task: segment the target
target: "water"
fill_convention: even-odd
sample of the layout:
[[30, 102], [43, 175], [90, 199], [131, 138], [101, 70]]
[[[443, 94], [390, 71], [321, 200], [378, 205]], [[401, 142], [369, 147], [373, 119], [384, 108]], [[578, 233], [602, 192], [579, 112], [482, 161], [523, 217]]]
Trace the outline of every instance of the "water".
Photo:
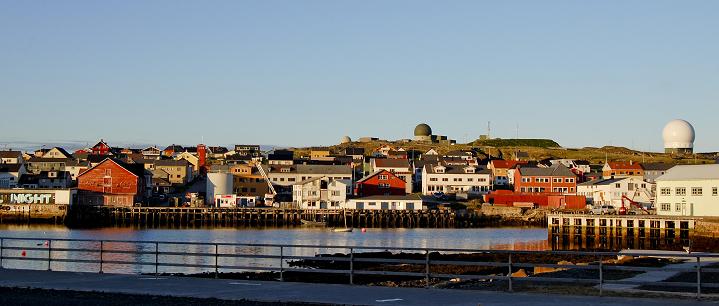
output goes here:
[[[347, 246], [390, 247], [448, 248], [496, 250], [550, 250], [547, 228], [514, 227], [467, 229], [369, 229], [364, 233], [357, 229], [350, 233], [336, 233], [324, 228], [248, 228], [244, 229], [230, 228], [196, 229], [142, 229], [123, 227], [115, 227], [95, 229], [69, 229], [63, 226], [49, 225], [0, 225], [0, 237], [55, 239], [62, 238], [79, 239], [218, 243], [249, 243], [288, 245], [330, 245], [336, 248], [285, 248], [283, 255], [310, 256], [323, 253], [348, 252]], [[154, 273], [155, 245], [151, 243], [105, 243], [104, 250], [143, 252], [148, 254], [105, 253], [102, 260], [124, 263], [105, 263], [102, 268], [106, 272], [131, 273]], [[158, 272], [174, 272], [193, 273], [214, 271], [214, 256], [196, 256], [188, 253], [214, 253], [214, 246], [161, 244], [159, 248], [160, 252], [177, 252], [181, 255], [159, 255], [158, 261], [170, 264], [192, 264], [205, 265], [209, 267], [160, 266]], [[35, 261], [12, 259], [6, 257], [34, 258], [43, 259], [49, 256], [44, 241], [16, 240], [6, 240], [4, 246], [18, 248], [4, 250], [4, 267], [17, 268], [48, 269], [47, 260]], [[279, 259], [228, 257], [219, 257], [218, 264], [221, 271], [234, 271], [233, 267], [279, 267]], [[275, 247], [218, 246], [218, 254], [248, 254], [279, 255], [280, 249]], [[54, 261], [49, 266], [54, 270], [63, 270], [95, 272], [100, 270], [99, 263], [73, 263]], [[80, 252], [52, 251], [52, 260], [68, 258], [90, 260], [99, 260], [99, 252]], [[54, 241], [51, 248], [79, 248], [98, 250], [100, 244], [85, 242], [64, 242]], [[36, 248], [40, 250], [23, 250], [23, 248]], [[151, 263], [144, 266], [138, 262]]]

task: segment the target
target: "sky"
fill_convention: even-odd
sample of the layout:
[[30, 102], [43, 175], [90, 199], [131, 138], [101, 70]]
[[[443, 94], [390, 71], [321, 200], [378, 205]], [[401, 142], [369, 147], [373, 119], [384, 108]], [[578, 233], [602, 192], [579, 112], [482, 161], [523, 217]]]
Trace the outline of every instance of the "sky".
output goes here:
[[393, 139], [411, 138], [415, 124], [426, 121], [435, 132], [466, 143], [487, 132], [487, 121], [491, 121], [493, 138], [552, 138], [565, 147], [616, 145], [642, 150], [661, 151], [663, 124], [678, 117], [692, 122], [697, 133], [696, 151], [719, 151], [719, 120], [715, 119], [719, 103], [719, 1], [420, 1], [267, 0], [243, 1], [125, 1], [22, 1], [0, 0], [0, 142], [92, 142], [102, 138], [110, 143], [189, 144], [218, 144], [249, 143], [297, 146], [337, 144], [342, 136]]

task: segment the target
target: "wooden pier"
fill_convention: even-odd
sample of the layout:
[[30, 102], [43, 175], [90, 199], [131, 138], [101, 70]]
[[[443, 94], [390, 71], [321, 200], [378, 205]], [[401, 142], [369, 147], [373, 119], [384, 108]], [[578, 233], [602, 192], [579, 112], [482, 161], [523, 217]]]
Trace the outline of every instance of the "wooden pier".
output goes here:
[[73, 226], [109, 226], [184, 227], [231, 227], [254, 226], [293, 226], [302, 224], [301, 220], [305, 220], [325, 222], [329, 227], [351, 227], [360, 228], [364, 227], [375, 228], [439, 228], [476, 227], [489, 224], [498, 218], [474, 213], [459, 213], [448, 210], [427, 210], [419, 211], [397, 210], [349, 210], [266, 208], [188, 208], [166, 207], [120, 207], [99, 206], [95, 207], [78, 207], [72, 214]]
[[628, 249], [681, 249], [685, 247], [690, 247], [692, 234], [697, 221], [693, 218], [649, 215], [598, 215], [576, 214], [549, 214], [547, 217], [548, 233], [553, 249], [570, 250], [599, 249], [613, 250]]

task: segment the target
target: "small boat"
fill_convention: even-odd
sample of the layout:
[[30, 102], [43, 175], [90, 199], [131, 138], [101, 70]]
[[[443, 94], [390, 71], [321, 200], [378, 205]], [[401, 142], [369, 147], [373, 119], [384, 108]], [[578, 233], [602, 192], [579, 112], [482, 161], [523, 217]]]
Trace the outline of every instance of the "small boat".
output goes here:
[[320, 221], [314, 221], [301, 219], [301, 223], [302, 225], [311, 226], [326, 226], [327, 224], [326, 222]]
[[332, 231], [335, 232], [352, 232], [353, 228], [333, 228]]

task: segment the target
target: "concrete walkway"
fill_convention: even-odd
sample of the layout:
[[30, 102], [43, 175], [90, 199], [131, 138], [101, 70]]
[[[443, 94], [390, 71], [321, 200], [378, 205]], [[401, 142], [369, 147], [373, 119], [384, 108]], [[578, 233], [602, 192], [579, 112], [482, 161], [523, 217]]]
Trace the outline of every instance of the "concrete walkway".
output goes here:
[[[692, 270], [696, 268], [696, 260], [689, 259], [688, 261], [680, 263], [667, 265], [662, 268], [667, 270], [648, 271], [630, 278], [624, 279], [621, 281], [652, 283], [664, 281], [676, 275], [688, 271], [676, 271], [672, 269]], [[622, 291], [636, 288], [642, 286], [642, 284], [604, 284], [602, 289], [613, 291]], [[719, 263], [719, 258], [705, 258], [700, 261], [702, 267], [717, 263]], [[684, 258], [673, 258], [676, 259], [687, 259], [683, 257]]]
[[23, 287], [43, 289], [107, 292], [118, 293], [239, 300], [300, 302], [355, 305], [544, 305], [630, 305], [635, 306], [664, 305], [713, 305], [719, 303], [687, 299], [653, 299], [583, 296], [496, 292], [464, 290], [407, 288], [397, 288], [324, 284], [249, 281], [170, 277], [156, 277], [151, 276], [18, 270], [0, 269], [0, 287]]

